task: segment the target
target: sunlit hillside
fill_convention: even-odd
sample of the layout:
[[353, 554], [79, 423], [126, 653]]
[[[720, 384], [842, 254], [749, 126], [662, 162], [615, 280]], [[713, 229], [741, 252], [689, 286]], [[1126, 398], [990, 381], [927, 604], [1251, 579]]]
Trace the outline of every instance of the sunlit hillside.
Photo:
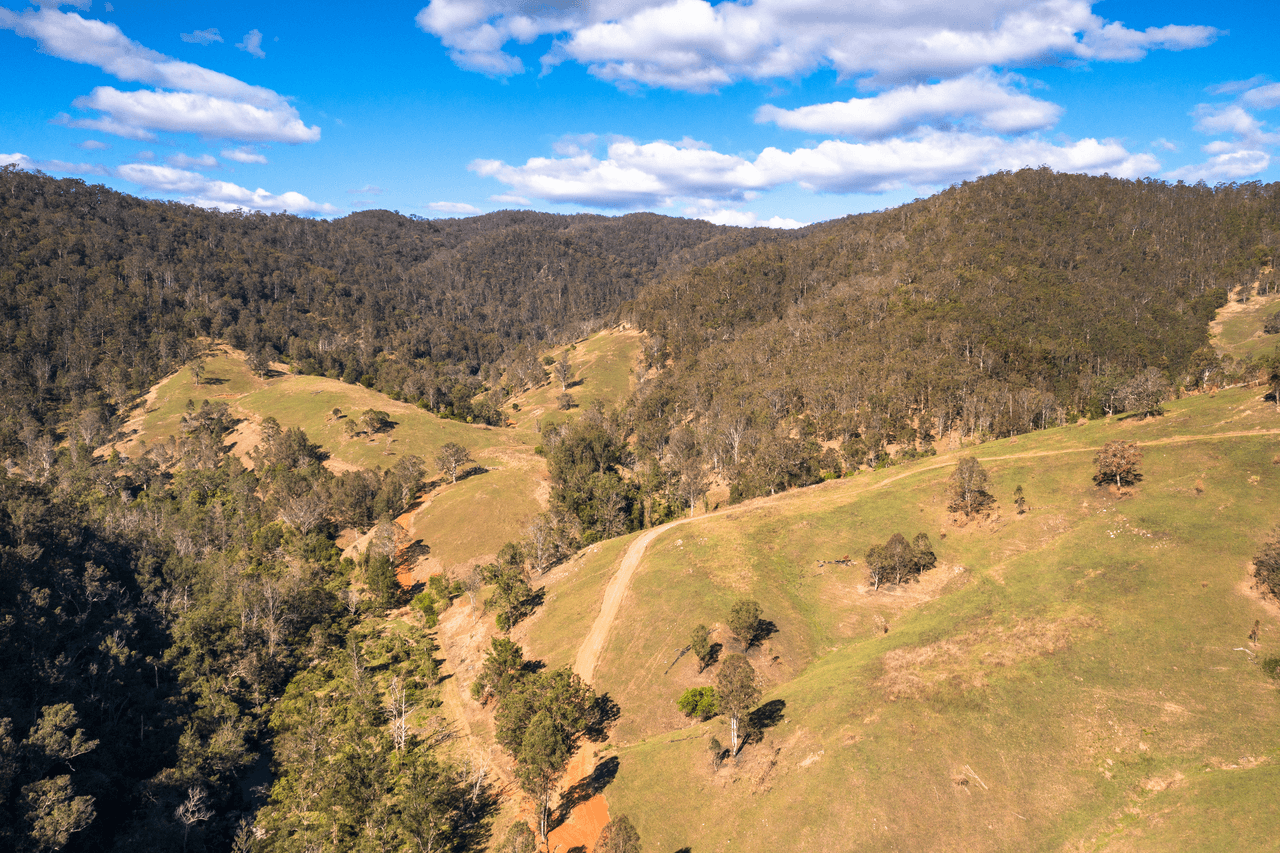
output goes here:
[[[1268, 848], [1280, 813], [1273, 793], [1280, 773], [1280, 696], [1257, 659], [1280, 652], [1280, 611], [1252, 591], [1248, 562], [1277, 517], [1280, 482], [1280, 416], [1258, 389], [1235, 389], [1172, 403], [1162, 418], [1095, 421], [973, 447], [990, 476], [995, 511], [972, 522], [947, 511], [946, 481], [960, 453], [863, 474], [672, 526], [648, 544], [606, 635], [593, 682], [623, 707], [612, 741], [620, 767], [606, 794], [611, 810], [629, 814], [653, 849], [818, 850], [1200, 850]], [[758, 739], [715, 771], [708, 740], [728, 741], [725, 721], [691, 722], [675, 708], [683, 690], [715, 681], [683, 650], [696, 623], [708, 624], [724, 655], [742, 648], [724, 626], [729, 607], [742, 596], [759, 600], [771, 628], [747, 654], [765, 685]], [[556, 665], [574, 662], [629, 541], [588, 550], [549, 578], [546, 604], [522, 632], [531, 654]], [[918, 583], [870, 589], [863, 556], [895, 532], [929, 534], [940, 563]], [[1141, 483], [1122, 491], [1094, 485], [1093, 453], [1113, 438], [1137, 441], [1144, 452]], [[1030, 509], [1018, 515], [1012, 493], [1021, 485]], [[1255, 619], [1262, 623], [1259, 643], [1248, 641]]]

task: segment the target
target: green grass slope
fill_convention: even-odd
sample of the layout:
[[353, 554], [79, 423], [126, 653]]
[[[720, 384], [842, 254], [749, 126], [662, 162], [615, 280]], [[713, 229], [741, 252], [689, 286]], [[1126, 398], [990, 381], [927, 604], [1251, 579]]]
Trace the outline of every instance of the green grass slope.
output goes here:
[[[648, 847], [660, 850], [1185, 850], [1274, 849], [1276, 775], [1280, 766], [1280, 696], [1253, 656], [1280, 653], [1280, 615], [1249, 593], [1248, 560], [1280, 515], [1280, 416], [1253, 389], [1180, 400], [1163, 419], [1093, 422], [974, 447], [990, 474], [998, 512], [987, 521], [958, 525], [945, 508], [944, 484], [955, 457], [940, 457], [790, 493], [675, 527], [651, 544], [608, 638], [595, 679], [624, 709], [614, 733], [621, 769], [607, 792], [612, 812], [631, 815]], [[735, 762], [713, 771], [706, 746], [711, 735], [728, 743], [725, 721], [691, 724], [673, 706], [683, 689], [713, 681], [715, 669], [699, 675], [689, 654], [671, 664], [697, 621], [718, 626], [713, 639], [738, 650], [722, 624], [732, 601], [755, 597], [778, 630], [749, 652], [777, 716]], [[602, 548], [549, 585], [548, 607], [530, 627], [529, 654], [562, 663], [586, 633], [619, 552]], [[941, 562], [920, 584], [868, 590], [862, 556], [894, 532], [928, 532]], [[1144, 448], [1143, 481], [1125, 496], [1093, 486], [1092, 452], [1114, 437], [1137, 440]], [[1019, 517], [1011, 504], [1014, 487], [1024, 487], [1032, 510]], [[1255, 619], [1264, 626], [1259, 646], [1246, 641]], [[849, 554], [855, 565], [818, 565]]]
[[[272, 416], [284, 427], [300, 427], [330, 454], [329, 466], [335, 470], [390, 468], [404, 455], [417, 455], [427, 462], [428, 478], [437, 477], [434, 459], [444, 443], [464, 445], [484, 471], [451, 484], [439, 479], [404, 522], [412, 537], [428, 545], [429, 554], [414, 571], [417, 577], [490, 559], [505, 542], [522, 539], [533, 516], [545, 508], [549, 488], [545, 460], [535, 454], [537, 417], [554, 410], [560, 384], [550, 382], [515, 399], [521, 406], [513, 427], [497, 428], [448, 420], [366, 388], [323, 377], [277, 373], [264, 380], [248, 371], [243, 353], [217, 345], [205, 356], [203, 380], [198, 385], [190, 367], [183, 368], [156, 386], [124, 429], [125, 438], [114, 446], [126, 455], [136, 455], [178, 433], [188, 400], [198, 406], [205, 400], [225, 402], [242, 422], [229, 438], [242, 458], [258, 443], [261, 421]], [[639, 333], [613, 330], [599, 333], [574, 345], [569, 352], [575, 384], [572, 390], [580, 405], [617, 404], [628, 392], [640, 345]], [[395, 426], [377, 437], [347, 437], [343, 421], [371, 408], [388, 412]]]
[[1263, 334], [1264, 318], [1280, 309], [1280, 294], [1254, 297], [1247, 303], [1232, 302], [1220, 309], [1210, 327], [1214, 346], [1220, 354], [1227, 354], [1239, 359], [1268, 355], [1280, 349], [1280, 336]]
[[633, 374], [639, 362], [642, 336], [637, 331], [619, 329], [599, 333], [570, 345], [550, 351], [547, 355], [557, 360], [566, 352], [571, 369], [570, 383], [567, 392], [574, 398], [574, 408], [564, 412], [558, 408], [557, 399], [565, 391], [556, 379], [517, 396], [512, 400], [521, 408], [511, 416], [518, 429], [532, 431], [539, 420], [547, 424], [563, 422], [597, 402], [608, 407], [621, 403], [631, 392]]

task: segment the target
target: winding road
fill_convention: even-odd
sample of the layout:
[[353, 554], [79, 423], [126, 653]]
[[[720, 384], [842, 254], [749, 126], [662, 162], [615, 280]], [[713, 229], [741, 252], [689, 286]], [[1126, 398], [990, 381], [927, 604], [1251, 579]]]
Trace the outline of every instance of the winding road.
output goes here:
[[[648, 547], [657, 536], [679, 525], [748, 509], [775, 496], [757, 499], [704, 515], [676, 520], [644, 532], [631, 543], [623, 555], [618, 570], [606, 585], [600, 610], [578, 651], [573, 669], [587, 684], [591, 684], [603, 649], [615, 622], [634, 575]], [[1184, 443], [1199, 440], [1280, 434], [1280, 429], [1269, 429], [1175, 436], [1139, 442], [1142, 447]], [[1098, 448], [1092, 446], [1045, 451], [1039, 451], [984, 457], [982, 461], [997, 461], [1065, 455], [1075, 453], [1096, 452]], [[958, 461], [959, 455], [949, 459], [894, 475], [866, 487], [863, 491], [870, 492], [909, 476], [954, 465]]]

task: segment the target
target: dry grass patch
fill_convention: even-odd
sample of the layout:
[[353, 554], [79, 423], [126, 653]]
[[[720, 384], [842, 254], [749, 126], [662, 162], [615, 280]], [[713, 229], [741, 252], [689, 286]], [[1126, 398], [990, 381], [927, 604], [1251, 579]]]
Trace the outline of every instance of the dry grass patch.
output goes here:
[[1073, 640], [1073, 632], [1089, 626], [1091, 621], [1080, 616], [1048, 621], [1028, 618], [1018, 620], [1011, 625], [992, 625], [920, 647], [900, 648], [889, 651], [883, 657], [884, 672], [875, 684], [891, 702], [899, 698], [923, 699], [948, 688], [970, 689], [986, 687], [991, 676], [996, 670], [1013, 666], [1028, 659], [1050, 655], [1070, 645]]

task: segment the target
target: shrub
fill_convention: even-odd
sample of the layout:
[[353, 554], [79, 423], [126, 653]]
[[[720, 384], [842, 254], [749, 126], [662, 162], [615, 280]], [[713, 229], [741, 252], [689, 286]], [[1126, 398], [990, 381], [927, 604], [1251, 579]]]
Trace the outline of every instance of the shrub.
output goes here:
[[714, 688], [708, 686], [687, 689], [676, 703], [679, 710], [687, 716], [696, 716], [703, 721], [709, 719], [718, 713], [718, 698]]
[[1254, 574], [1259, 585], [1272, 596], [1280, 597], [1280, 526], [1273, 531], [1270, 539], [1265, 542], [1254, 558]]
[[883, 545], [873, 545], [866, 554], [870, 582], [876, 590], [882, 582], [900, 583], [913, 579], [918, 581], [921, 573], [935, 567], [937, 560], [926, 533], [920, 532], [911, 543], [900, 533], [896, 533]]

